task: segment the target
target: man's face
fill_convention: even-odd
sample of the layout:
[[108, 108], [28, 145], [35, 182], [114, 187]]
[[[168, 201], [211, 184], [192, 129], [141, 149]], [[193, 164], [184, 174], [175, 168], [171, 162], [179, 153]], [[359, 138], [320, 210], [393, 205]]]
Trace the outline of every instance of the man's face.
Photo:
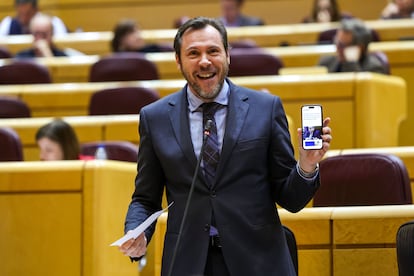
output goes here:
[[50, 22], [46, 20], [40, 19], [33, 22], [32, 21], [31, 28], [31, 33], [34, 37], [34, 41], [43, 40], [50, 44], [52, 43], [53, 29], [53, 28]]
[[31, 3], [23, 3], [25, 4], [20, 4], [16, 6], [17, 18], [20, 23], [24, 26], [28, 26], [32, 17], [36, 14], [37, 10], [33, 6]]
[[221, 0], [221, 5], [222, 15], [226, 20], [228, 22], [233, 22], [236, 20], [240, 13], [240, 4], [235, 0]]
[[345, 61], [344, 53], [344, 49], [352, 45], [353, 37], [352, 33], [347, 31], [339, 30], [338, 29], [335, 39], [335, 43], [337, 50], [337, 54], [340, 61]]
[[180, 56], [175, 56], [178, 66], [189, 85], [191, 92], [199, 98], [205, 100], [209, 101], [215, 98], [221, 90], [224, 80], [228, 73], [230, 60], [228, 53], [225, 49], [219, 31], [208, 24], [205, 28], [197, 30], [189, 29], [183, 34]]

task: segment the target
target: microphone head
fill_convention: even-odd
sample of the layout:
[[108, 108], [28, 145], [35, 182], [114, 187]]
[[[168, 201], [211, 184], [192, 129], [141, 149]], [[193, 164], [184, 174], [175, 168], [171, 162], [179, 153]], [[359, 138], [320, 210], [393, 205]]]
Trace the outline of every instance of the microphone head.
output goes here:
[[209, 132], [210, 130], [213, 126], [214, 122], [210, 119], [208, 120], [207, 120], [205, 125], [204, 130]]

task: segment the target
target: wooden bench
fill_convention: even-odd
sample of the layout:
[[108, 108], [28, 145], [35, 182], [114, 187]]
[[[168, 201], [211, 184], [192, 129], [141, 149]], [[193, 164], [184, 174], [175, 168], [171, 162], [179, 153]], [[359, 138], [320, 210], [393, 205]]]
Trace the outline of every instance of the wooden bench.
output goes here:
[[[242, 40], [253, 40], [258, 46], [265, 47], [275, 47], [282, 44], [295, 45], [302, 45], [317, 44], [318, 35], [321, 31], [338, 27], [339, 23], [312, 23], [310, 24], [285, 24], [232, 28], [228, 28], [228, 38], [230, 42]], [[72, 48], [88, 55], [105, 55], [111, 53], [110, 42], [113, 36], [110, 28], [105, 31], [97, 32], [86, 32], [70, 33], [65, 36], [54, 37], [54, 41], [59, 48]], [[399, 20], [377, 20], [365, 21], [368, 27], [376, 30], [380, 37], [381, 41], [397, 41], [404, 38], [414, 38], [414, 23], [412, 19], [401, 19]], [[142, 36], [147, 43], [160, 43], [172, 45], [176, 33], [176, 29], [143, 29]], [[31, 46], [32, 38], [29, 34], [17, 36], [0, 37], [0, 45], [7, 47], [13, 54]]]
[[[97, 141], [129, 141], [138, 145], [139, 141], [138, 129], [139, 121], [139, 115], [113, 115], [109, 116], [71, 116], [62, 118], [73, 127], [77, 135], [79, 142], [82, 143]], [[25, 161], [32, 161], [39, 160], [39, 150], [35, 139], [35, 135], [38, 129], [45, 124], [51, 121], [54, 118], [48, 117], [37, 118], [1, 119], [0, 122], [0, 127], [11, 127], [17, 132], [22, 142], [24, 158]]]
[[[414, 205], [399, 205], [397, 206], [374, 206], [362, 207], [306, 208], [298, 213], [290, 213], [283, 209], [279, 210], [281, 221], [293, 231], [297, 240], [299, 267], [299, 275], [318, 275], [322, 276], [339, 275], [362, 275], [366, 276], [391, 275], [398, 275], [395, 240], [398, 227], [405, 222], [414, 219]], [[157, 276], [161, 268], [161, 258], [168, 214], [164, 213], [159, 217], [154, 238], [154, 268]]]
[[[398, 77], [368, 73], [345, 73], [341, 74], [300, 75], [245, 77], [231, 79], [237, 84], [258, 90], [265, 88], [272, 93], [280, 96], [284, 104], [286, 113], [290, 115], [295, 126], [300, 127], [300, 105], [318, 102], [324, 106], [324, 114], [333, 118], [332, 127], [335, 131], [335, 141], [331, 144], [333, 148], [397, 146], [399, 135], [406, 135], [398, 133], [400, 122], [406, 118], [406, 93], [405, 82]], [[185, 84], [185, 80], [161, 80], [155, 81], [100, 83], [85, 83], [34, 85], [22, 85], [0, 86], [0, 95], [13, 95], [22, 99], [30, 106], [34, 117], [86, 115], [90, 97], [97, 89], [127, 85], [136, 85], [154, 88], [163, 97], [182, 88]]]
[[[42, 0], [39, 4], [40, 8], [43, 12], [50, 13], [61, 17], [71, 31], [75, 31], [79, 29], [86, 31], [105, 31], [112, 30], [113, 27], [120, 18], [127, 17], [136, 19], [145, 29], [150, 29], [171, 28], [175, 19], [185, 15], [190, 17], [199, 16], [201, 11], [203, 16], [220, 17], [220, 8], [217, 0], [206, 0], [200, 1], [182, 0], [178, 2], [173, 2], [169, 0], [160, 0], [156, 1], [148, 0], [122, 0], [124, 1], [110, 0], [103, 1], [97, 0], [88, 0], [84, 1], [76, 0]], [[268, 25], [298, 23], [302, 21], [303, 17], [307, 16], [311, 10], [312, 2], [307, 0], [290, 0], [289, 2], [278, 0], [271, 1], [265, 0], [251, 0], [246, 2], [243, 8], [243, 13], [253, 16], [261, 17]], [[339, 5], [343, 11], [352, 12], [354, 16], [367, 20], [371, 20], [379, 18], [380, 13], [385, 3], [373, 0], [367, 1], [362, 5], [356, 0], [339, 0]], [[0, 19], [5, 16], [14, 14], [13, 8], [14, 0], [5, 0], [0, 3]], [[158, 20], [153, 20], [155, 16]]]

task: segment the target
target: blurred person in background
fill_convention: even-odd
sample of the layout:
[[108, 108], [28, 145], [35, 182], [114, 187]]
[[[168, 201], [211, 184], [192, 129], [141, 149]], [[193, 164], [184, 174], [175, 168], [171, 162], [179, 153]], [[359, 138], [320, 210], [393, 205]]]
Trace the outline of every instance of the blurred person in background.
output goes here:
[[75, 132], [73, 128], [66, 122], [61, 119], [55, 119], [47, 124], [39, 128], [35, 136], [36, 141], [38, 146], [40, 150], [40, 160], [43, 161], [70, 160], [76, 160], [80, 158], [80, 146]]
[[336, 22], [341, 20], [345, 18], [350, 18], [351, 16], [345, 13], [341, 13], [339, 6], [336, 0], [315, 0], [313, 4], [312, 13], [308, 16], [303, 19], [303, 23], [315, 23], [332, 22]]
[[337, 51], [335, 56], [322, 56], [318, 65], [327, 67], [329, 72], [351, 72], [368, 71], [386, 74], [387, 70], [381, 61], [377, 56], [368, 53], [368, 46], [371, 40], [371, 32], [364, 24], [361, 20], [355, 19], [346, 19], [341, 21], [341, 25], [336, 34], [335, 39], [335, 43]]
[[116, 25], [113, 31], [113, 38], [111, 42], [111, 46], [112, 52], [134, 52], [149, 53], [156, 52], [173, 51], [173, 46], [167, 47], [167, 45], [153, 44], [146, 44], [141, 34], [141, 31], [138, 25], [134, 20], [130, 19], [121, 19]]
[[220, 0], [221, 13], [221, 17], [219, 18], [227, 28], [228, 27], [252, 26], [264, 25], [263, 20], [259, 18], [247, 16], [242, 14], [241, 10], [245, 1], [243, 0]]
[[29, 27], [31, 33], [33, 37], [33, 41], [32, 48], [23, 50], [15, 54], [16, 58], [26, 58], [41, 57], [64, 56], [68, 56], [64, 51], [59, 49], [54, 45], [52, 40], [53, 36], [53, 31], [52, 18], [49, 16], [42, 13], [37, 13], [32, 19]]
[[[3, 19], [0, 24], [0, 36], [25, 34], [29, 34], [30, 32], [29, 26], [32, 19], [39, 11], [38, 4], [38, 0], [15, 0], [14, 3], [16, 14], [14, 17], [8, 16]], [[52, 20], [54, 35], [58, 35], [67, 34], [68, 31], [65, 25], [61, 19], [53, 15]]]
[[414, 0], [393, 0], [392, 2], [391, 0], [383, 10], [381, 14], [381, 18], [384, 19], [394, 19], [413, 18], [414, 16]]

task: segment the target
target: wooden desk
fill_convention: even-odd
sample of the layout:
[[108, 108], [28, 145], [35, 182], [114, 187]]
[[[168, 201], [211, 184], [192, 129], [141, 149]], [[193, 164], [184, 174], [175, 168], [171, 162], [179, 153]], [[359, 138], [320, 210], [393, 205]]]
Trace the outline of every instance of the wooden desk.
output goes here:
[[[398, 130], [400, 122], [406, 117], [406, 93], [405, 82], [398, 77], [367, 73], [344, 73], [342, 74], [300, 75], [250, 77], [232, 78], [232, 80], [237, 84], [259, 90], [266, 87], [270, 92], [280, 96], [283, 101], [286, 113], [290, 115], [295, 126], [300, 126], [300, 106], [307, 103], [321, 103], [324, 107], [324, 115], [332, 117], [332, 127], [335, 131], [335, 141], [331, 144], [333, 148], [398, 146]], [[156, 89], [162, 97], [182, 88], [185, 84], [185, 80], [161, 80], [157, 81], [127, 82], [101, 83], [84, 83], [11, 86], [0, 86], [0, 95], [14, 95], [24, 100], [30, 106], [34, 117], [86, 115], [90, 96], [98, 89], [126, 85], [135, 85], [149, 87]]]
[[100, 276], [119, 275], [123, 276], [154, 275], [150, 273], [139, 273], [136, 264], [131, 264], [127, 257], [123, 256], [117, 249], [108, 245], [122, 236], [124, 219], [133, 189], [133, 185], [136, 172], [136, 164], [132, 163], [100, 160], [98, 161], [61, 161], [35, 162], [3, 162], [0, 166], [0, 216], [2, 220], [0, 228], [0, 242], [5, 250], [0, 251], [1, 266], [0, 274], [9, 276], [32, 275], [55, 275], [68, 276], [79, 275]]
[[[112, 141], [116, 140], [123, 141], [129, 141], [135, 144], [139, 143], [138, 127], [139, 123], [139, 115], [112, 115], [110, 116], [71, 116], [62, 118], [73, 127], [77, 135], [79, 142], [82, 143], [97, 141]], [[39, 150], [35, 139], [35, 135], [38, 129], [45, 124], [51, 121], [54, 118], [48, 117], [44, 117], [40, 118], [0, 119], [0, 127], [11, 127], [17, 132], [22, 142], [24, 158], [25, 161], [32, 161], [39, 160]]]
[[[234, 28], [228, 28], [228, 38], [230, 42], [247, 39], [254, 41], [261, 47], [275, 47], [285, 43], [292, 45], [299, 45], [316, 44], [319, 33], [325, 30], [338, 27], [339, 23], [313, 23], [309, 24], [283, 24], [260, 26], [254, 26]], [[54, 41], [59, 48], [72, 48], [80, 51], [88, 55], [104, 55], [111, 52], [110, 45], [113, 35], [111, 31], [104, 31], [100, 32], [90, 32], [70, 33], [65, 36], [55, 37]], [[365, 21], [368, 27], [376, 30], [380, 37], [381, 41], [397, 41], [405, 37], [414, 37], [414, 23], [412, 19], [403, 19], [399, 20], [377, 20]], [[176, 33], [176, 29], [143, 29], [142, 36], [147, 43], [166, 43], [172, 45]], [[33, 38], [29, 35], [0, 37], [0, 45], [6, 46], [13, 54], [30, 46]]]
[[[294, 232], [298, 247], [299, 275], [317, 275], [321, 276], [340, 275], [355, 275], [376, 276], [381, 275], [385, 276], [398, 274], [395, 239], [398, 227], [405, 222], [414, 219], [414, 205], [401, 205], [397, 206], [342, 207], [322, 208], [306, 208], [298, 213], [290, 213], [280, 208], [279, 212], [282, 223], [287, 226]], [[154, 265], [155, 271], [159, 274], [161, 266], [161, 257], [163, 246], [163, 239], [166, 228], [166, 222], [168, 214], [164, 213], [159, 217], [155, 235], [153, 239], [155, 261]]]

